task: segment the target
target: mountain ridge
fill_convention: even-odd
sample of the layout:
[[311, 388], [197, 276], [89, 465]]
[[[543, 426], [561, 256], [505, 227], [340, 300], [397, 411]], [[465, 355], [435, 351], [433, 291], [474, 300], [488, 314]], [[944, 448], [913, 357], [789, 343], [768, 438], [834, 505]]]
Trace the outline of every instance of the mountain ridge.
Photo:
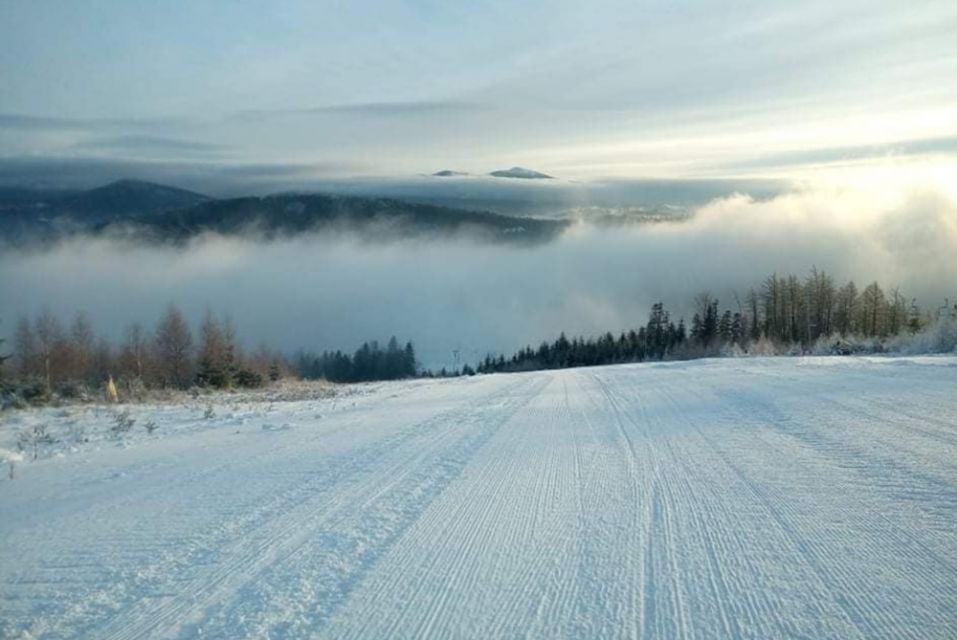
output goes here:
[[13, 245], [52, 241], [69, 236], [119, 237], [145, 243], [183, 243], [206, 232], [230, 236], [247, 235], [267, 238], [286, 237], [307, 233], [348, 231], [374, 241], [428, 235], [450, 236], [465, 235], [488, 241], [532, 243], [551, 239], [567, 226], [565, 222], [412, 202], [391, 198], [313, 193], [292, 193], [226, 198], [214, 198], [186, 190], [150, 182], [122, 180], [84, 191], [56, 191], [13, 189], [0, 190], [0, 240]]

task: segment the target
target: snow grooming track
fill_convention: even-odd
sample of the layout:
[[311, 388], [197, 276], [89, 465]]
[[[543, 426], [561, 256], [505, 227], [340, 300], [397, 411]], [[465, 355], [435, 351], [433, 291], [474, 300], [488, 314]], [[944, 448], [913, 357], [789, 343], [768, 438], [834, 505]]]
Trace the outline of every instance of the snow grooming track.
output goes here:
[[266, 417], [282, 429], [167, 429], [165, 437], [131, 448], [84, 451], [20, 466], [18, 479], [0, 484], [0, 638], [387, 638], [423, 637], [636, 638], [957, 638], [957, 359], [779, 358], [648, 364], [387, 384], [373, 388], [360, 405], [319, 419], [320, 406], [307, 401], [280, 403]]
[[[95, 633], [104, 640], [167, 636], [195, 613], [202, 613], [205, 621], [183, 629], [184, 637], [210, 633], [214, 635], [268, 636], [278, 631], [283, 636], [296, 637], [319, 625], [381, 550], [376, 545], [387, 546], [417, 514], [454, 476], [463, 459], [493, 431], [492, 425], [476, 420], [474, 413], [489, 400], [484, 398], [478, 402], [435, 415], [369, 447], [368, 451], [350, 451], [343, 465], [332, 465], [303, 479], [286, 502], [291, 505], [280, 514], [253, 522], [256, 528], [239, 532], [235, 542], [217, 553], [225, 559], [187, 585], [177, 585], [178, 595], [147, 607], [143, 613], [120, 617]], [[320, 585], [297, 585], [294, 574], [302, 568], [301, 560], [313, 562], [320, 558], [325, 566], [312, 567], [313, 573], [328, 578]], [[499, 407], [511, 412], [515, 403], [527, 402], [529, 396], [519, 395]], [[358, 564], [336, 566], [346, 554], [358, 557]], [[276, 616], [276, 609], [288, 608], [286, 615]], [[519, 390], [533, 383], [525, 380]], [[383, 501], [384, 509], [373, 511]], [[334, 494], [322, 489], [335, 488]]]

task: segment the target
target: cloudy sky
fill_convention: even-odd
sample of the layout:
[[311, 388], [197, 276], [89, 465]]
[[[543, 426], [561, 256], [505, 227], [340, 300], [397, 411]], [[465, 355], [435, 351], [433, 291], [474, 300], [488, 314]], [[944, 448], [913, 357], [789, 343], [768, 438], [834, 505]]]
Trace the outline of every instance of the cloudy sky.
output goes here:
[[0, 4], [0, 161], [139, 162], [306, 176], [402, 176], [448, 168], [478, 173], [518, 164], [577, 181], [608, 177], [794, 177], [886, 167], [948, 178], [957, 164], [957, 8], [953, 0], [660, 1], [594, 0], [590, 2], [306, 1], [99, 0], [95, 2], [6, 0]]

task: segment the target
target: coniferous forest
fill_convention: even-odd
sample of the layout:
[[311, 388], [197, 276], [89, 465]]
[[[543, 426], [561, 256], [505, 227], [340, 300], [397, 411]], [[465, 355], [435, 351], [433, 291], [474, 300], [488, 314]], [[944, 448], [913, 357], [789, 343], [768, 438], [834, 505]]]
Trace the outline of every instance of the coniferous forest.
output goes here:
[[366, 342], [350, 356], [340, 351], [331, 352], [327, 351], [317, 355], [301, 351], [296, 356], [296, 370], [303, 379], [324, 379], [335, 382], [358, 382], [378, 380], [389, 380], [412, 377], [417, 374], [417, 369], [415, 353], [412, 343], [408, 342], [402, 348], [393, 335], [385, 348], [380, 347], [378, 341]]
[[689, 323], [669, 312], [661, 302], [653, 304], [646, 321], [633, 329], [591, 337], [567, 337], [564, 333], [535, 347], [529, 345], [509, 356], [489, 354], [474, 366], [434, 371], [419, 366], [413, 344], [392, 338], [383, 346], [377, 341], [367, 342], [351, 353], [340, 350], [317, 353], [301, 350], [291, 357], [265, 346], [246, 351], [232, 319], [206, 312], [195, 335], [181, 311], [173, 303], [151, 329], [135, 322], [113, 340], [97, 334], [87, 314], [78, 311], [67, 326], [49, 311], [18, 319], [10, 339], [0, 343], [0, 379], [26, 397], [83, 397], [113, 378], [121, 391], [132, 398], [145, 389], [226, 389], [255, 388], [287, 376], [346, 383], [428, 376], [453, 376], [731, 355], [822, 354], [843, 355], [884, 350], [889, 343], [939, 325], [949, 327], [929, 349], [953, 350], [957, 305], [945, 304], [922, 308], [895, 288], [887, 292], [875, 281], [860, 290], [853, 281], [838, 286], [830, 274], [813, 268], [806, 277], [771, 274], [741, 297], [734, 295], [729, 304], [704, 291], [695, 297]]
[[[957, 316], [957, 306], [949, 303], [923, 310], [914, 299], [908, 300], [897, 288], [886, 293], [877, 282], [870, 283], [861, 292], [853, 281], [837, 287], [832, 276], [813, 268], [807, 277], [770, 275], [758, 286], [751, 288], [743, 299], [735, 296], [731, 305], [725, 305], [706, 291], [695, 296], [690, 326], [681, 318], [676, 322], [660, 302], [653, 305], [645, 325], [616, 335], [609, 332], [597, 337], [569, 339], [564, 333], [552, 342], [543, 342], [536, 348], [528, 346], [509, 356], [490, 354], [473, 369], [466, 366], [464, 373], [508, 372], [658, 360], [753, 354], [766, 355], [815, 353], [846, 355], [857, 352], [877, 352], [885, 350], [885, 341], [907, 334], [914, 335], [940, 320], [952, 324]], [[944, 339], [943, 349], [954, 349], [949, 333]]]

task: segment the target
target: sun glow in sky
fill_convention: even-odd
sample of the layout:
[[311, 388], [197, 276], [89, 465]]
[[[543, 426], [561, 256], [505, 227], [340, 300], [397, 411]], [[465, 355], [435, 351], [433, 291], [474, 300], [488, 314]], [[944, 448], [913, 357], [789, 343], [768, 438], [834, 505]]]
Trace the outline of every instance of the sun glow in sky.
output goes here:
[[0, 4], [0, 163], [36, 159], [165, 163], [311, 176], [407, 176], [445, 168], [478, 173], [518, 164], [568, 179], [586, 180], [607, 177], [768, 177], [803, 180], [847, 177], [883, 184], [889, 179], [921, 177], [945, 185], [957, 183], [957, 4], [951, 0], [742, 1], [448, 2], [378, 0], [369, 2], [233, 2], [105, 0], [93, 3], [44, 3], [13, 0]]

